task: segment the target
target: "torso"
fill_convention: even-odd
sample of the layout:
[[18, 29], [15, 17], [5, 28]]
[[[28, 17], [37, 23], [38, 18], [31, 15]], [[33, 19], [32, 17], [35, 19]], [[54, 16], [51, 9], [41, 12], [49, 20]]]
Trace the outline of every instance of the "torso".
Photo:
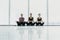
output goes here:
[[39, 17], [38, 16], [37, 21], [42, 21], [42, 19], [43, 18]]
[[29, 21], [33, 21], [33, 17], [29, 17]]
[[24, 22], [24, 17], [20, 17], [19, 20], [19, 22]]

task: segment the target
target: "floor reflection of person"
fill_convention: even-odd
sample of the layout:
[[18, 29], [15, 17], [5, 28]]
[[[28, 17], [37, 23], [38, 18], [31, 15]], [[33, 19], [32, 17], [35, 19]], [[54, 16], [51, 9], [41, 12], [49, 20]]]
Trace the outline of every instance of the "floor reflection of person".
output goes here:
[[30, 17], [28, 17], [28, 24], [26, 25], [30, 25], [33, 26], [34, 24], [34, 18], [32, 17], [32, 13], [30, 13]]
[[20, 25], [24, 26], [25, 24], [23, 15], [22, 13], [20, 18], [19, 16], [19, 21], [17, 21], [18, 26], [22, 26]]
[[37, 26], [40, 25], [42, 26], [44, 23], [41, 17], [40, 12], [38, 15], [36, 24]]

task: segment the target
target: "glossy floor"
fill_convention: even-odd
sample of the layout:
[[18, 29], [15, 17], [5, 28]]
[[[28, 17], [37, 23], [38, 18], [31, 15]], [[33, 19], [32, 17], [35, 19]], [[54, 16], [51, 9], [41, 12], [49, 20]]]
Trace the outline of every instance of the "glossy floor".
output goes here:
[[0, 40], [60, 40], [60, 26], [20, 26], [22, 27], [14, 26], [0, 26]]

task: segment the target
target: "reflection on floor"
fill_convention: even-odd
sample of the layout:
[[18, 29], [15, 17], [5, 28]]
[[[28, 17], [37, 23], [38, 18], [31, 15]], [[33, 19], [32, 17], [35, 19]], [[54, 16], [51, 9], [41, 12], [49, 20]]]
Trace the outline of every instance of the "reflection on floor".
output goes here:
[[0, 26], [0, 40], [60, 40], [59, 36], [60, 38], [60, 26], [27, 26], [29, 27], [25, 26], [20, 26], [22, 27], [14, 26]]

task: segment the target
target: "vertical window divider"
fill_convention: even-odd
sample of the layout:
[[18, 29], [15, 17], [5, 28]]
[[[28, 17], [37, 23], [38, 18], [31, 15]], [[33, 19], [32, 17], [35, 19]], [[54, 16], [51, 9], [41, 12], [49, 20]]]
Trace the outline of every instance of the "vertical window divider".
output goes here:
[[49, 17], [48, 8], [49, 10], [48, 5], [48, 0], [47, 1], [47, 40], [49, 40], [49, 33], [48, 29], [49, 21]]
[[28, 17], [29, 17], [30, 5], [30, 1], [28, 0]]
[[9, 9], [8, 20], [8, 22], [9, 20], [8, 25], [10, 25], [10, 0], [9, 1]]
[[49, 24], [49, 19], [48, 8], [48, 0], [47, 1], [47, 27]]

